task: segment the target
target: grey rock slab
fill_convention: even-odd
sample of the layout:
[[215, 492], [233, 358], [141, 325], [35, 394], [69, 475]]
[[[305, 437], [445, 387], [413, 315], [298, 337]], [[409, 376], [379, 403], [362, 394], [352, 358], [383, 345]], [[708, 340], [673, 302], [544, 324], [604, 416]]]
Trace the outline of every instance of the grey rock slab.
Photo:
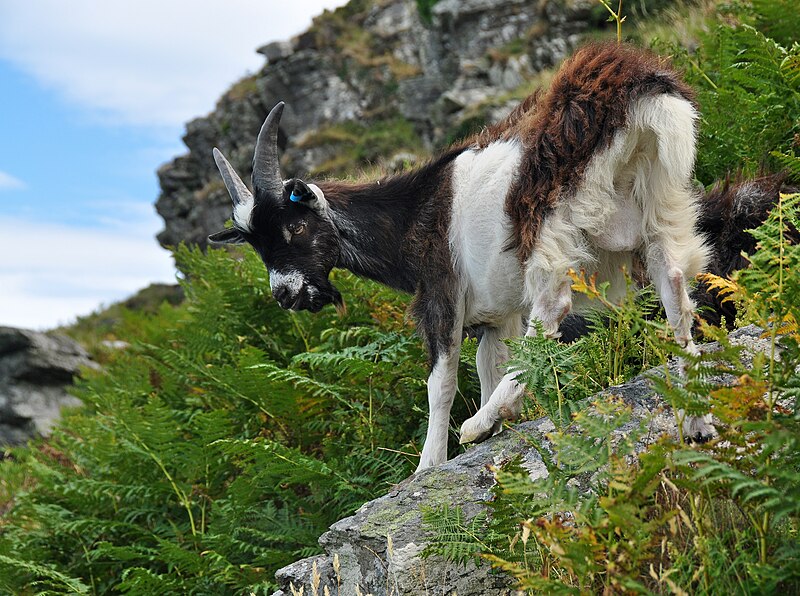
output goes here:
[[289, 41], [274, 41], [258, 48], [256, 52], [265, 56], [268, 64], [273, 64], [290, 56], [294, 51], [294, 45]]
[[98, 367], [80, 345], [65, 336], [9, 327], [0, 327], [0, 446], [18, 445], [37, 435], [47, 435], [58, 418], [62, 407], [80, 405], [79, 400], [68, 393], [67, 388], [82, 367]]

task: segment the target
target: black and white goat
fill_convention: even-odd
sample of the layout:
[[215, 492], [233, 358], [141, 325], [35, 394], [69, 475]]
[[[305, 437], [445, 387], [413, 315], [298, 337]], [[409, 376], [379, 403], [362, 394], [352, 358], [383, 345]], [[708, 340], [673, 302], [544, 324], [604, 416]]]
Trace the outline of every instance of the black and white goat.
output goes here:
[[[327, 276], [335, 266], [416, 295], [410, 310], [430, 353], [432, 369], [428, 380], [429, 418], [427, 434], [418, 470], [446, 461], [449, 416], [455, 389], [463, 327], [483, 327], [476, 360], [481, 386], [481, 409], [461, 426], [461, 443], [481, 441], [499, 430], [504, 419], [514, 419], [520, 413], [523, 387], [503, 370], [509, 354], [502, 339], [523, 334], [522, 320], [539, 320], [546, 335], [557, 336], [559, 323], [571, 309], [586, 306], [573, 297], [568, 270], [584, 268], [611, 283], [610, 296], [626, 291], [622, 268], [641, 258], [658, 293], [679, 344], [692, 351], [693, 308], [686, 281], [704, 268], [709, 250], [696, 230], [697, 200], [691, 181], [695, 153], [697, 113], [690, 88], [659, 58], [622, 44], [592, 44], [581, 49], [559, 69], [548, 92], [529, 97], [507, 118], [414, 171], [367, 183], [321, 182], [317, 185], [280, 177], [276, 140], [283, 104], [276, 105], [263, 124], [255, 150], [252, 194], [218, 150], [213, 153], [233, 202], [233, 227], [208, 237], [215, 243], [251, 243], [267, 265], [273, 295], [283, 308], [317, 310], [342, 298]], [[699, 418], [690, 422], [692, 435], [712, 432]]]

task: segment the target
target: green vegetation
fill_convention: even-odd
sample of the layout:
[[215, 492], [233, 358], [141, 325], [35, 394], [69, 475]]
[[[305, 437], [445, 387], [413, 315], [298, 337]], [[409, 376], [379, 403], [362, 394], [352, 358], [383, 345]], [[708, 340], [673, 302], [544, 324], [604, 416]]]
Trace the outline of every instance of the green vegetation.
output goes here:
[[[698, 90], [698, 99], [703, 117], [696, 170], [696, 177], [706, 185], [737, 171], [754, 176], [762, 167], [773, 171], [792, 162], [791, 157], [800, 144], [800, 11], [788, 9], [788, 4], [757, 1], [750, 5], [729, 6], [721, 21], [700, 36], [700, 44], [696, 52], [690, 52], [674, 44], [656, 43], [656, 48], [663, 53], [673, 54], [677, 65], [685, 70], [687, 80]], [[775, 30], [780, 34], [779, 38], [768, 37], [767, 32]], [[787, 36], [790, 31], [795, 35], [791, 40]], [[781, 11], [779, 4], [787, 5]]]
[[[149, 297], [78, 322], [69, 333], [92, 346], [104, 363], [104, 372], [87, 371], [75, 391], [86, 407], [69, 412], [51, 438], [8, 453], [0, 465], [0, 594], [272, 593], [275, 569], [318, 551], [317, 537], [332, 523], [410, 474], [415, 467], [426, 424], [426, 358], [404, 315], [407, 298], [338, 271], [334, 276], [349, 304], [345, 314], [326, 309], [315, 315], [282, 311], [270, 297], [266, 270], [253, 252], [198, 251], [180, 247], [175, 254], [184, 276], [185, 302]], [[715, 354], [690, 359], [685, 378], [663, 373], [653, 380], [667, 403], [693, 413], [711, 408], [720, 421], [721, 440], [700, 448], [664, 439], [633, 456], [639, 430], [611, 440], [631, 414], [619, 401], [585, 398], [678, 354], [663, 322], [641, 316], [653, 296], [648, 290], [621, 306], [609, 305], [610, 323], [567, 347], [538, 337], [513, 343], [514, 361], [537, 399], [528, 405], [528, 416], [548, 415], [555, 424], [553, 453], [542, 451], [550, 476], [533, 482], [517, 461], [498, 469], [490, 514], [466, 521], [456, 502], [427, 512], [431, 551], [461, 562], [477, 557], [514, 576], [529, 593], [784, 593], [800, 590], [800, 467], [798, 399], [800, 248], [787, 243], [785, 230], [799, 226], [800, 195], [787, 195], [770, 220], [755, 233], [761, 245], [751, 268], [731, 280], [709, 280], [741, 304], [742, 320], [762, 326], [772, 353], [749, 361], [722, 331], [704, 330], [722, 346]], [[674, 56], [696, 88], [703, 113], [697, 176], [705, 184], [738, 170], [784, 167], [800, 182], [798, 147], [800, 112], [800, 17], [787, 0], [730, 4], [719, 19], [699, 27], [701, 44], [691, 53], [665, 37], [654, 46]], [[324, 167], [328, 173], [342, 174], [355, 161], [372, 161], [401, 150], [418, 151], [422, 144], [410, 125], [398, 117], [377, 126], [343, 125], [324, 130], [314, 141], [339, 150], [343, 158]], [[474, 340], [465, 341], [454, 420], [462, 421], [475, 409]], [[575, 288], [602, 302], [604, 289], [576, 275]], [[708, 376], [726, 372], [734, 382], [728, 389], [711, 388]], [[101, 339], [125, 339], [128, 349], [99, 352]], [[325, 18], [343, 22], [351, 13], [338, 11]], [[364, 9], [364, 0], [346, 10]]]
[[439, 0], [416, 0], [418, 11], [421, 19], [424, 23], [431, 24], [433, 15], [432, 11], [433, 7]]
[[0, 507], [7, 512], [0, 520], [0, 593], [104, 593], [114, 590], [132, 593], [271, 593], [275, 569], [317, 551], [316, 538], [334, 522], [411, 473], [424, 435], [426, 360], [420, 344], [404, 323], [405, 299], [375, 285], [341, 274], [336, 280], [351, 303], [345, 315], [331, 309], [317, 315], [284, 312], [270, 297], [264, 264], [249, 250], [239, 262], [223, 251], [202, 252], [181, 247], [175, 255], [186, 276], [186, 302], [179, 306], [163, 305], [156, 314], [125, 312], [116, 333], [134, 343], [129, 349], [109, 354], [104, 373], [88, 371], [76, 391], [87, 407], [67, 415], [51, 439], [14, 452], [0, 464]]
[[304, 143], [299, 144], [300, 149], [310, 149], [323, 146], [326, 152], [330, 151], [334, 155], [315, 169], [312, 174], [316, 176], [343, 176], [352, 175], [353, 164], [376, 164], [383, 158], [403, 152], [418, 154], [422, 152], [422, 142], [411, 122], [398, 115], [367, 124], [351, 121], [333, 125], [318, 131]]
[[[439, 554], [459, 563], [480, 558], [516, 578], [519, 588], [531, 594], [666, 593], [689, 594], [782, 594], [800, 591], [800, 404], [800, 334], [797, 327], [800, 320], [800, 246], [788, 244], [785, 232], [800, 225], [800, 194], [786, 195], [769, 220], [754, 233], [760, 245], [749, 269], [739, 272], [733, 281], [716, 278], [712, 281], [747, 310], [747, 320], [766, 330], [767, 353], [750, 358], [719, 329], [703, 329], [721, 343], [719, 351], [688, 359], [685, 377], [669, 373], [666, 357], [680, 354], [662, 321], [647, 319], [635, 304], [607, 305], [612, 313], [610, 326], [569, 346], [548, 346], [545, 339], [515, 341], [515, 362], [537, 403], [555, 424], [552, 452], [532, 442], [542, 456], [550, 475], [533, 481], [518, 459], [494, 470], [496, 484], [487, 514], [467, 520], [457, 504], [431, 509], [425, 515], [429, 536], [428, 554]], [[645, 425], [618, 433], [631, 419], [631, 409], [611, 394], [590, 403], [578, 400], [595, 389], [594, 377], [583, 372], [612, 370], [596, 364], [599, 355], [630, 363], [630, 332], [647, 347], [653, 361], [662, 363], [663, 373], [652, 377], [656, 389], [673, 408], [699, 414], [710, 409], [719, 420], [719, 438], [706, 446], [687, 445], [682, 437], [661, 439], [637, 455], [633, 447], [649, 433]], [[576, 289], [604, 302], [604, 289], [576, 276]], [[711, 378], [728, 375], [730, 386], [720, 387]]]

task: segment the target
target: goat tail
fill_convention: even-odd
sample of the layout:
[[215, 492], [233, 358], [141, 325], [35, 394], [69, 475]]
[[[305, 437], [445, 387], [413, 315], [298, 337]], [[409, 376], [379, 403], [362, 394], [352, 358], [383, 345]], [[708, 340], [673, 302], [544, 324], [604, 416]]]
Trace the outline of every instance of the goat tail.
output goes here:
[[696, 224], [700, 216], [699, 195], [692, 182], [696, 147], [696, 122], [699, 116], [693, 104], [684, 98], [669, 94], [656, 94], [639, 99], [631, 111], [632, 123], [638, 134], [638, 149], [649, 157], [649, 168], [637, 183], [644, 215], [646, 235], [652, 240], [657, 239], [669, 262], [680, 270], [688, 281], [705, 268], [710, 256], [710, 249]]

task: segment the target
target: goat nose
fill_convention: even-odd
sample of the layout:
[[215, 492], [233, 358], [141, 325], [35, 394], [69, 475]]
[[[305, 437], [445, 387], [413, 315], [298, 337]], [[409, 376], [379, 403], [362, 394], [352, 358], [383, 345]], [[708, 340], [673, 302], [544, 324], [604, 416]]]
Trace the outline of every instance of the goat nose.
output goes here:
[[273, 296], [280, 305], [285, 308], [285, 304], [287, 300], [288, 296], [288, 289], [284, 286], [278, 286], [273, 291]]

